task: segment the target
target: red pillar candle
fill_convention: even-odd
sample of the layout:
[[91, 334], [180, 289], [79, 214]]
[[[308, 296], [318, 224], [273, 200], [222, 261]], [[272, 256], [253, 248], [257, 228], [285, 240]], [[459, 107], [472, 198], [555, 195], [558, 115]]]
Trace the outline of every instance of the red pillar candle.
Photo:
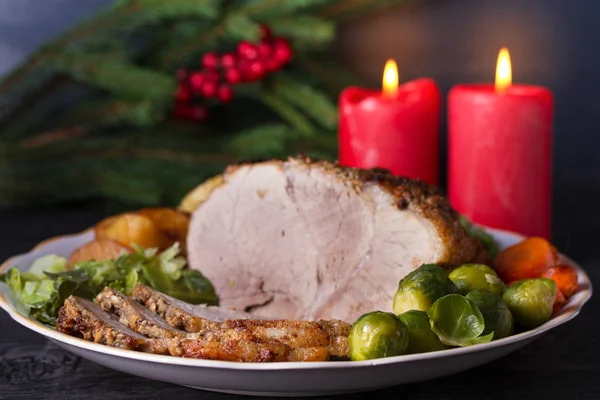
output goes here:
[[435, 82], [430, 79], [420, 79], [398, 86], [398, 75], [395, 63], [391, 59], [384, 68], [383, 90], [369, 90], [350, 86], [341, 93], [339, 101], [339, 161], [341, 165], [368, 169], [376, 167], [388, 169], [394, 174], [423, 180], [432, 184], [438, 184], [438, 150], [441, 94]]
[[454, 208], [474, 222], [494, 228], [508, 230], [531, 236], [551, 237], [551, 198], [553, 95], [548, 89], [538, 86], [512, 85], [510, 58], [506, 49], [502, 49], [499, 55], [496, 76], [496, 84], [458, 85], [450, 91], [448, 101], [448, 194]]

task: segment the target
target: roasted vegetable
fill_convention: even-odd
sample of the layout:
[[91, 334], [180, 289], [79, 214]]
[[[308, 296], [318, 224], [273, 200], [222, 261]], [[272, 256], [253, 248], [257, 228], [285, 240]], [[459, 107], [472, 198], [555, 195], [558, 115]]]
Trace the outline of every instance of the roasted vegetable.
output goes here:
[[175, 241], [179, 242], [182, 249], [185, 245], [189, 228], [190, 216], [183, 212], [168, 208], [144, 208], [139, 211], [139, 214], [150, 218], [155, 224], [167, 237], [171, 246]]
[[441, 342], [439, 338], [431, 329], [429, 318], [426, 312], [415, 310], [410, 310], [398, 316], [398, 317], [409, 330], [409, 343], [407, 352], [411, 354], [422, 353], [447, 349], [449, 347]]
[[493, 269], [485, 265], [479, 264], [465, 264], [455, 269], [449, 274], [449, 278], [453, 281], [457, 288], [458, 293], [465, 295], [471, 291], [476, 289], [487, 290], [499, 296], [503, 294], [506, 289], [506, 286]]
[[349, 336], [350, 358], [354, 361], [382, 358], [405, 354], [407, 350], [409, 342], [409, 333], [408, 328], [392, 313], [379, 311], [375, 311], [363, 315], [357, 319], [351, 328]]
[[516, 282], [508, 287], [502, 298], [512, 313], [516, 322], [528, 328], [535, 328], [545, 323], [550, 319], [557, 294], [557, 287], [553, 280], [545, 278], [536, 278], [532, 279], [527, 279]]
[[514, 331], [514, 319], [512, 314], [500, 296], [486, 290], [473, 290], [466, 295], [466, 298], [472, 301], [480, 310], [484, 318], [485, 328], [481, 335], [494, 333], [493, 340], [500, 339], [511, 335]]
[[393, 300], [393, 311], [398, 315], [410, 310], [414, 310], [427, 311], [436, 300], [443, 296], [456, 292], [456, 287], [448, 277], [445, 270], [437, 265], [429, 264], [425, 264], [410, 273], [399, 282], [398, 288]]
[[85, 261], [102, 261], [116, 258], [123, 254], [127, 254], [131, 252], [129, 248], [111, 240], [103, 239], [101, 240], [95, 240], [87, 243], [72, 252], [67, 263], [67, 268], [71, 269], [74, 264]]
[[168, 247], [171, 243], [164, 232], [147, 216], [136, 213], [126, 213], [115, 217], [110, 217], [99, 224], [103, 230], [96, 229], [96, 233], [97, 237], [114, 241], [124, 246], [131, 248], [135, 245], [146, 248], [157, 248], [162, 250]]
[[430, 319], [431, 328], [438, 336], [443, 343], [450, 346], [466, 346], [488, 342], [493, 339], [493, 332], [487, 335], [481, 336], [485, 329], [485, 323], [483, 315], [474, 302], [459, 294], [451, 294], [440, 298], [434, 303], [427, 313]]
[[545, 239], [537, 237], [530, 237], [512, 246], [506, 248], [500, 252], [494, 261], [494, 268], [501, 279], [505, 282], [510, 282], [530, 278], [538, 278], [545, 273], [547, 269], [557, 264], [558, 260], [558, 254], [556, 248]]
[[578, 277], [576, 272], [574, 268], [568, 265], [558, 265], [550, 268], [540, 277], [552, 279], [556, 284], [558, 288], [567, 298], [571, 297], [577, 289], [578, 285]]

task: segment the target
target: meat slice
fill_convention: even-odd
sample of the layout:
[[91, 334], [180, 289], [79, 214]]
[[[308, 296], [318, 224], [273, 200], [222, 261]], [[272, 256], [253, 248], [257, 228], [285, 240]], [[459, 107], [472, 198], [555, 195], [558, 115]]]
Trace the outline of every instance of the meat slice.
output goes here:
[[105, 287], [103, 291], [96, 296], [96, 301], [104, 311], [116, 314], [119, 318], [120, 322], [136, 332], [142, 335], [153, 338], [187, 338], [188, 334], [184, 331], [179, 330], [174, 328], [165, 321], [139, 303], [110, 287]]
[[58, 314], [56, 325], [58, 331], [69, 335], [79, 337], [86, 340], [119, 348], [161, 354], [169, 354], [168, 346], [164, 341], [149, 339], [133, 331], [120, 323], [114, 316], [104, 312], [99, 306], [89, 300], [71, 295], [65, 302]]
[[[347, 358], [349, 353], [348, 340], [350, 325], [342, 321], [302, 321], [255, 319], [251, 314], [230, 311], [217, 307], [192, 305], [171, 297], [144, 285], [137, 284], [131, 297], [165, 320], [171, 327], [198, 334], [204, 338], [213, 338], [217, 340], [245, 340], [251, 338], [258, 341], [271, 343], [277, 341], [285, 344], [297, 350], [301, 348], [310, 349], [301, 359], [309, 358], [309, 354], [314, 355], [322, 351], [317, 349], [321, 347], [328, 353], [327, 357]], [[228, 319], [234, 317], [238, 319]]]
[[391, 311], [393, 297], [400, 279], [423, 263], [435, 263], [451, 266], [468, 262], [487, 262], [487, 255], [480, 242], [470, 237], [460, 224], [458, 216], [438, 190], [422, 182], [394, 176], [385, 171], [343, 168], [330, 163], [302, 158], [291, 158], [286, 161], [275, 160], [231, 166], [224, 173], [219, 185], [212, 185], [198, 207], [193, 211], [187, 241], [189, 267], [201, 270], [214, 285], [222, 306], [248, 312], [258, 317], [303, 320], [336, 319], [352, 322], [364, 313], [375, 310]]
[[[325, 347], [305, 348], [293, 348], [274, 339], [266, 342], [258, 342], [249, 337], [232, 339], [224, 337], [217, 340], [209, 335], [205, 337], [188, 338], [171, 335], [149, 339], [123, 325], [115, 316], [104, 311], [96, 304], [89, 300], [74, 296], [70, 296], [59, 311], [56, 326], [58, 331], [90, 341], [114, 347], [157, 354], [226, 361], [249, 362], [313, 361], [325, 361], [329, 359], [329, 353]], [[159, 331], [151, 329], [147, 332], [158, 335]]]

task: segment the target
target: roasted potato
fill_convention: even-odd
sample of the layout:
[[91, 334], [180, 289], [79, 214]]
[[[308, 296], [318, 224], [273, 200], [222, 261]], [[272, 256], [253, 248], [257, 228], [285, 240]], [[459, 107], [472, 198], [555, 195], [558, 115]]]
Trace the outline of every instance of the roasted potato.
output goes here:
[[189, 213], [192, 213], [198, 206], [200, 204], [205, 201], [214, 189], [220, 186], [223, 182], [223, 175], [217, 175], [210, 178], [190, 191], [184, 197], [179, 206], [179, 210]]
[[75, 264], [82, 261], [88, 261], [92, 260], [101, 261], [116, 258], [123, 254], [130, 253], [129, 248], [111, 240], [101, 239], [103, 240], [95, 240], [87, 243], [72, 252], [67, 263], [67, 268], [70, 269]]
[[183, 212], [168, 208], [146, 208], [139, 211], [140, 215], [150, 218], [155, 224], [167, 237], [172, 242], [178, 241], [181, 245], [185, 244], [188, 232], [190, 220], [189, 215]]
[[167, 236], [157, 225], [152, 219], [147, 216], [133, 212], [119, 215], [108, 221], [103, 222], [101, 237], [105, 239], [112, 240], [124, 246], [130, 247], [137, 245], [146, 248], [154, 248], [165, 249], [172, 243]]

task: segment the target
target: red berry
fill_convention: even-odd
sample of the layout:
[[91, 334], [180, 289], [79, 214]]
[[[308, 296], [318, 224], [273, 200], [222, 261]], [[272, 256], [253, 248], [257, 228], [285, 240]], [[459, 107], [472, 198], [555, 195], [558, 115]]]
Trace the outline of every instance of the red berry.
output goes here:
[[202, 106], [193, 106], [195, 107], [191, 107], [188, 111], [188, 118], [193, 121], [199, 122], [205, 120], [207, 115], [207, 111], [206, 107]]
[[191, 94], [188, 88], [183, 86], [179, 86], [176, 95], [176, 100], [179, 102], [186, 102], [190, 99], [191, 95]]
[[202, 63], [203, 67], [210, 70], [218, 68], [217, 67], [219, 62], [219, 58], [217, 54], [213, 52], [207, 52], [209, 53], [205, 53], [202, 57]]
[[266, 72], [265, 65], [263, 62], [259, 61], [254, 61], [250, 63], [249, 68], [247, 74], [247, 78], [249, 81], [253, 81], [261, 79], [265, 74]]
[[205, 81], [215, 82], [215, 83], [219, 81], [220, 77], [221, 76], [219, 72], [212, 70], [214, 71], [207, 71], [203, 74], [205, 74]]
[[221, 66], [224, 68], [230, 68], [235, 66], [237, 62], [237, 58], [235, 54], [233, 53], [226, 53], [221, 56]]
[[269, 27], [263, 24], [261, 24], [259, 28], [262, 41], [263, 40], [268, 40], [272, 38], [272, 32]]
[[200, 72], [194, 72], [190, 77], [190, 85], [192, 86], [193, 90], [200, 90], [201, 86], [205, 82], [206, 78], [204, 74]]
[[253, 44], [247, 41], [241, 41], [238, 45], [238, 46], [237, 50], [239, 55], [244, 58], [251, 60], [256, 59], [258, 55], [256, 46]]
[[274, 43], [274, 55], [277, 60], [283, 65], [290, 61], [293, 55], [293, 51], [289, 43], [285, 39], [277, 38]]
[[272, 58], [268, 58], [270, 59], [265, 60], [265, 67], [267, 72], [273, 72], [278, 70], [281, 68], [281, 64], [278, 59]]
[[233, 95], [233, 93], [232, 88], [228, 85], [224, 84], [220, 86], [219, 85], [217, 96], [220, 101], [224, 103], [228, 102], [232, 99]]
[[207, 98], [209, 98], [214, 97], [217, 92], [217, 86], [216, 82], [208, 81], [204, 82], [200, 90], [203, 95]]
[[232, 84], [234, 84], [239, 83], [242, 79], [242, 74], [240, 70], [236, 68], [229, 68], [225, 73], [225, 77], [228, 82]]
[[189, 115], [189, 111], [191, 107], [187, 104], [177, 104], [173, 110], [173, 114], [178, 118], [187, 118]]
[[188, 75], [187, 71], [184, 69], [178, 69], [176, 72], [176, 78], [179, 80], [184, 80]]
[[266, 59], [270, 57], [273, 51], [273, 47], [271, 44], [267, 43], [262, 43], [258, 45], [257, 49], [258, 57], [264, 59]]

